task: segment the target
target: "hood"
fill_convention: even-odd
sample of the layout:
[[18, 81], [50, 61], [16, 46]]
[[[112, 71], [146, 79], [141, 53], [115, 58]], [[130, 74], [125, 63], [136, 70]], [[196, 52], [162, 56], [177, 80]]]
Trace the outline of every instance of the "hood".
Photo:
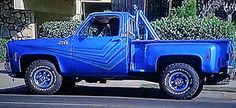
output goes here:
[[7, 43], [7, 53], [12, 57], [15, 53], [16, 51], [19, 55], [20, 57], [23, 54], [57, 54], [61, 54], [65, 52], [70, 52], [72, 51], [70, 41], [71, 43], [71, 38], [55, 38], [51, 39], [37, 39], [23, 40], [11, 41]]
[[21, 40], [17, 40], [8, 42], [8, 45], [11, 46], [29, 46], [33, 47], [33, 46], [48, 47], [54, 47], [60, 45], [58, 44], [64, 41], [67, 41], [68, 39], [69, 38], [64, 39], [66, 38], [54, 38], [52, 39], [37, 39]]

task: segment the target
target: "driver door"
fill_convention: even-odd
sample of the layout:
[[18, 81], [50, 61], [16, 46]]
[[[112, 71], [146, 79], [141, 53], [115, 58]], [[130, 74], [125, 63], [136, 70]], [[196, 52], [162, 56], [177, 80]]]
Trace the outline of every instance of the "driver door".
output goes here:
[[[104, 16], [104, 18], [100, 18], [96, 17], [92, 18], [90, 22], [85, 25], [83, 29], [80, 30], [78, 36], [75, 38], [74, 43], [73, 49], [74, 65], [76, 68], [76, 73], [80, 76], [92, 76], [90, 75], [99, 76], [106, 76], [123, 75], [125, 74], [126, 64], [126, 48], [127, 44], [126, 37], [121, 37], [120, 34], [120, 17], [116, 16]], [[116, 18], [118, 22], [116, 25], [117, 29], [116, 33], [111, 34], [109, 30], [105, 30], [110, 28], [105, 28], [109, 22], [110, 18]], [[113, 28], [113, 32], [114, 30], [116, 28]]]

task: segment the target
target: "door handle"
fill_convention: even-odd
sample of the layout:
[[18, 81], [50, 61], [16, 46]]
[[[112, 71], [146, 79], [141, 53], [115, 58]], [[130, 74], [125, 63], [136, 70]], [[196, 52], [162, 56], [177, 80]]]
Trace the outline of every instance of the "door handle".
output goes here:
[[112, 42], [117, 42], [121, 41], [121, 39], [113, 39]]

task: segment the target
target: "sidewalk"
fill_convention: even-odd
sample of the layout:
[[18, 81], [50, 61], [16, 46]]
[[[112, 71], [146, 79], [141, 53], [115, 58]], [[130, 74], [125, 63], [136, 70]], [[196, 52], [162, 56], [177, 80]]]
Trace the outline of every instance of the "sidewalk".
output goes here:
[[[84, 81], [78, 82], [77, 85], [85, 86], [89, 86], [94, 87], [92, 86], [96, 87], [94, 86], [105, 87], [122, 87], [137, 88], [141, 87], [141, 85], [150, 85], [157, 86], [158, 88], [159, 84], [157, 83], [152, 82], [141, 80], [124, 80], [120, 81], [112, 80], [108, 80], [106, 84], [94, 83], [87, 83]], [[234, 81], [230, 82], [230, 84], [226, 85], [204, 85], [204, 87], [229, 87], [236, 88], [236, 80], [232, 80]]]
[[5, 71], [4, 63], [0, 63], [0, 73], [6, 72]]
[[[108, 80], [106, 84], [92, 83], [87, 83], [84, 81], [82, 81], [76, 84], [83, 86], [91, 86], [108, 87], [126, 87], [137, 88], [142, 87], [140, 86], [144, 84], [147, 85], [158, 85], [157, 83], [149, 82], [150, 81], [138, 80], [130, 80], [116, 81]], [[17, 81], [13, 82], [9, 80], [13, 78], [10, 78], [6, 73], [5, 75], [1, 74], [0, 75], [0, 88], [6, 85], [6, 84], [4, 83], [9, 82], [11, 83], [8, 85], [14, 84], [12, 85], [23, 84], [23, 79], [16, 79]], [[227, 85], [204, 85], [204, 87], [227, 87], [236, 88], [236, 80], [234, 80]], [[0, 63], [0, 73], [4, 73], [5, 72], [4, 63]], [[16, 84], [14, 83], [16, 82]]]
[[[82, 81], [75, 84], [78, 86], [82, 86], [97, 87], [104, 87], [104, 88], [108, 87], [121, 88], [126, 88], [126, 89], [130, 88], [139, 89], [140, 88], [142, 84], [157, 85], [159, 84], [151, 82], [140, 80], [126, 80], [120, 81], [112, 80], [108, 80], [106, 84], [94, 83], [87, 83], [84, 81]], [[198, 98], [203, 99], [211, 99], [209, 98], [216, 99], [222, 99], [234, 101], [236, 102], [236, 93], [228, 92], [210, 91], [202, 91], [202, 92]], [[11, 88], [19, 86], [25, 84], [23, 79], [14, 79], [14, 82], [11, 77], [10, 77], [6, 74], [4, 74], [0, 73], [0, 90], [3, 89]], [[229, 86], [231, 87], [235, 86], [236, 81], [233, 81], [232, 83], [227, 86]], [[217, 85], [213, 87], [216, 87], [220, 85]]]
[[229, 84], [225, 85], [204, 85], [204, 87], [229, 87], [236, 88], [236, 80], [232, 80]]
[[[130, 80], [126, 81], [108, 81], [107, 84], [102, 84], [92, 83], [90, 84], [83, 81], [77, 84], [85, 85], [85, 83], [86, 83], [87, 87], [88, 85], [91, 86], [99, 86], [97, 85], [107, 87], [113, 87], [115, 85], [117, 87], [121, 86], [124, 87], [139, 87], [143, 84], [157, 84], [155, 83], [146, 81], [138, 80]], [[232, 80], [234, 81], [230, 82], [230, 84], [226, 85], [205, 85], [205, 87], [235, 87], [236, 89], [236, 80]], [[0, 73], [4, 73], [5, 72], [4, 63], [0, 63]]]

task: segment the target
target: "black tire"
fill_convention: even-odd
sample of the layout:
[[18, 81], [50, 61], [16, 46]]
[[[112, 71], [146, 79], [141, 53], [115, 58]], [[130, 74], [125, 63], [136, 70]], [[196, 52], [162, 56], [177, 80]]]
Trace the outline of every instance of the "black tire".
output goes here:
[[196, 92], [192, 97], [193, 98], [194, 98], [198, 97], [201, 92], [203, 89], [203, 83], [200, 83], [198, 88]]
[[53, 63], [47, 60], [36, 60], [30, 64], [26, 70], [25, 77], [25, 83], [28, 89], [33, 93], [45, 95], [48, 95], [56, 93], [60, 88], [62, 84], [62, 76], [58, 73], [56, 68], [55, 67]]
[[160, 83], [160, 87], [162, 90], [168, 97], [176, 99], [190, 99], [196, 97], [196, 95], [200, 93], [202, 89], [203, 88], [199, 88], [200, 86], [200, 81], [199, 77], [197, 73], [190, 65], [183, 63], [175, 63], [167, 66], [163, 72], [160, 77], [161, 77]]

